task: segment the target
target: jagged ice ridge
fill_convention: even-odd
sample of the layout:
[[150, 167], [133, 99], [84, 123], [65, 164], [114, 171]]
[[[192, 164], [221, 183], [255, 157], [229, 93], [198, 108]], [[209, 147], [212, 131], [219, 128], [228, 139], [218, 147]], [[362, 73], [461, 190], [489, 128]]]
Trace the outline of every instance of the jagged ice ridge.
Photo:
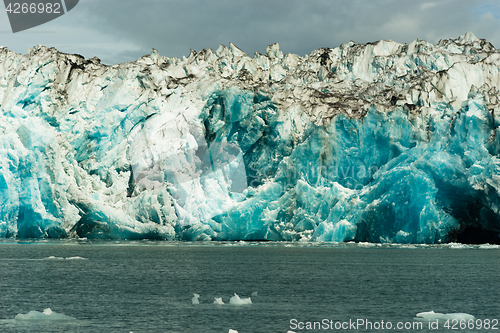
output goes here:
[[83, 237], [109, 239], [344, 241], [415, 243], [466, 242], [500, 242], [500, 223], [500, 113], [498, 88], [500, 81], [500, 52], [487, 42], [468, 33], [457, 39], [441, 40], [435, 45], [417, 39], [408, 45], [386, 40], [367, 44], [347, 43], [333, 49], [321, 48], [304, 57], [280, 52], [278, 43], [267, 47], [266, 54], [247, 55], [232, 44], [195, 53], [181, 59], [161, 57], [156, 50], [136, 61], [110, 66], [103, 65], [97, 58], [88, 59], [37, 45], [24, 56], [0, 47], [0, 237], [37, 238]]

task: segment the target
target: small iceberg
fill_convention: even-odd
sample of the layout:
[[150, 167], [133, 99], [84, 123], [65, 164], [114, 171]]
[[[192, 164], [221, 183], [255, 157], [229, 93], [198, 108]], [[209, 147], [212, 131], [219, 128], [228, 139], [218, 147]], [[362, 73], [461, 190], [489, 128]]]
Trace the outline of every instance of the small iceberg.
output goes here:
[[463, 320], [467, 321], [473, 319], [471, 320], [475, 320], [475, 316], [465, 313], [450, 313], [446, 314], [440, 313], [436, 313], [433, 311], [428, 311], [430, 312], [425, 312], [417, 313], [416, 316], [415, 320], [421, 320], [419, 321], [428, 320], [435, 320], [437, 319], [443, 321], [456, 319], [457, 320]]
[[214, 297], [214, 304], [221, 305], [225, 304], [222, 300], [222, 299], [223, 298], [219, 297], [220, 298]]
[[193, 293], [192, 304], [197, 305], [199, 304], [199, 299], [200, 295], [195, 293]]
[[26, 314], [18, 314], [15, 316], [15, 320], [22, 321], [65, 321], [76, 320], [76, 318], [59, 313], [53, 312], [49, 307], [42, 312], [32, 310]]
[[64, 259], [69, 260], [89, 260], [86, 258], [78, 256], [73, 256], [75, 257], [67, 257]]
[[241, 298], [235, 293], [233, 294], [235, 295], [230, 298], [230, 304], [235, 305], [241, 305], [252, 304], [251, 298]]
[[480, 249], [500, 249], [500, 245], [494, 245], [490, 244], [486, 243], [488, 244], [482, 244], [477, 247]]
[[228, 333], [238, 333], [238, 331], [231, 329], [229, 329]]
[[67, 257], [62, 257], [51, 256], [43, 258], [45, 260], [88, 260], [87, 258], [79, 257], [81, 256]]

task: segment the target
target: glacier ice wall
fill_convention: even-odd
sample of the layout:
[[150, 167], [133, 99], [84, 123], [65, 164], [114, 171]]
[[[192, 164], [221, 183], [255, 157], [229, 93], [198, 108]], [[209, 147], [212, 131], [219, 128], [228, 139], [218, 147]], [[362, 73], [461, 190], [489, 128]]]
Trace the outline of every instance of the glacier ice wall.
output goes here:
[[500, 83], [500, 52], [487, 42], [468, 33], [456, 39], [442, 40], [435, 45], [417, 39], [408, 45], [385, 40], [367, 44], [347, 43], [333, 49], [319, 49], [304, 57], [282, 53], [276, 43], [268, 47], [265, 55], [248, 56], [232, 44], [195, 53], [181, 59], [161, 57], [155, 50], [136, 61], [112, 66], [103, 66], [97, 58], [89, 59], [36, 45], [25, 56], [0, 48], [0, 237], [39, 238], [83, 237], [108, 239], [350, 241], [413, 243], [468, 242], [500, 242], [500, 109], [498, 88]]

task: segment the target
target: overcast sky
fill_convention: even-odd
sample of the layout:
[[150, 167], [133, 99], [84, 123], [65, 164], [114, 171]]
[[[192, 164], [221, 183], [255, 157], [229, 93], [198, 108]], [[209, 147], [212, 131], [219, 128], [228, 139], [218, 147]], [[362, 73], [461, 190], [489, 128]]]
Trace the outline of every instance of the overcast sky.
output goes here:
[[407, 0], [194, 0], [80, 0], [79, 4], [67, 14], [43, 25], [13, 35], [4, 7], [0, 12], [0, 44], [19, 53], [26, 53], [29, 47], [39, 44], [55, 47], [63, 52], [81, 54], [88, 58], [95, 56], [101, 58], [103, 63], [111, 64], [134, 60], [156, 48], [161, 55], [181, 57], [189, 54], [190, 49], [199, 50], [206, 48], [216, 49], [220, 44], [228, 45], [230, 41], [251, 56], [255, 51], [264, 53], [267, 45], [278, 42], [283, 53], [293, 53], [303, 56], [320, 47], [336, 47], [351, 40], [360, 43], [385, 39], [408, 43], [417, 38], [434, 43], [443, 38], [455, 38], [469, 31], [489, 41], [496, 47], [500, 48], [500, 0], [443, 0], [429, 1]]

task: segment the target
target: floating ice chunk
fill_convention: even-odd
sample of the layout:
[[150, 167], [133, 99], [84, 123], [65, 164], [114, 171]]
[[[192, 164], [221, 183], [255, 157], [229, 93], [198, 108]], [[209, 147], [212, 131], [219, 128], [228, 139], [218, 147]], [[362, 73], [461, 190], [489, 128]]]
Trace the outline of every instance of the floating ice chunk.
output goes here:
[[193, 293], [192, 304], [196, 304], [195, 305], [199, 304], [199, 299], [200, 295], [199, 294]]
[[230, 298], [230, 304], [235, 305], [241, 305], [252, 304], [251, 298], [241, 298], [235, 293], [233, 294], [235, 295]]
[[45, 257], [44, 260], [77, 260], [88, 260], [87, 258], [79, 257], [81, 256], [67, 257], [62, 257], [48, 256], [50, 257]]
[[73, 257], [67, 257], [64, 259], [69, 260], [88, 260], [88, 258], [80, 257], [81, 256], [77, 256]]
[[222, 300], [222, 298], [220, 298], [214, 297], [214, 304], [222, 305], [225, 304]]
[[373, 243], [364, 242], [360, 242], [356, 244], [358, 245], [356, 246], [363, 247], [374, 247], [377, 245]]
[[500, 245], [483, 244], [478, 246], [479, 249], [500, 249]]
[[256, 291], [252, 293], [251, 296], [258, 296], [258, 291]]
[[63, 321], [76, 320], [76, 318], [59, 313], [53, 312], [49, 307], [42, 312], [32, 310], [26, 314], [18, 314], [15, 316], [15, 320], [24, 321], [29, 321], [27, 320], [36, 321]]
[[449, 248], [456, 249], [466, 249], [471, 247], [469, 246], [464, 244], [458, 243], [453, 243], [453, 242], [448, 244]]
[[416, 316], [415, 320], [436, 320], [436, 319], [445, 321], [446, 320], [452, 320], [454, 319], [459, 320], [463, 320], [467, 321], [472, 319], [473, 320], [476, 318], [472, 315], [465, 313], [452, 313], [446, 314], [440, 313], [436, 313], [433, 311], [428, 311], [430, 312], [425, 312], [417, 313]]
[[238, 331], [230, 329], [229, 329], [228, 333], [238, 333]]

